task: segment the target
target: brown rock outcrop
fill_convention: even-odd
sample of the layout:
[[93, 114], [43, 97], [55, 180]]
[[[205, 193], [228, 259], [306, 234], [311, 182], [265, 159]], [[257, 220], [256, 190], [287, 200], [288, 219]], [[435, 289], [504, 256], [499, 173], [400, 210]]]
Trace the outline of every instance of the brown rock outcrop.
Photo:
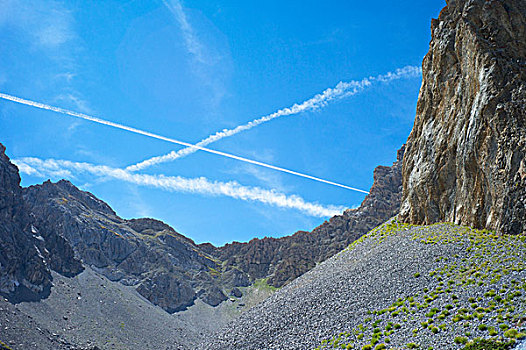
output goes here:
[[493, 229], [503, 233], [518, 234], [526, 230], [526, 2], [522, 0], [450, 0], [437, 19], [432, 21], [432, 38], [429, 51], [423, 62], [423, 81], [419, 97], [414, 127], [409, 137], [403, 164], [403, 197], [400, 216], [405, 221], [417, 224], [428, 224], [440, 221], [448, 221], [475, 227]]

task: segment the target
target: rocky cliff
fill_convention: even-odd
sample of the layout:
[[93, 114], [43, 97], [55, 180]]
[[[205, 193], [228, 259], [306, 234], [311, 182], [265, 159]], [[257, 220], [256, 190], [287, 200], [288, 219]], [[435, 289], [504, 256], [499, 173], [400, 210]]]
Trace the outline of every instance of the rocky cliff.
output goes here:
[[[45, 238], [51, 233], [63, 238], [78, 259], [112, 281], [135, 287], [138, 292], [154, 304], [170, 312], [180, 311], [191, 305], [198, 298], [213, 306], [227, 299], [222, 290], [229, 290], [237, 285], [227, 285], [214, 273], [219, 267], [220, 263], [205, 253], [191, 240], [178, 233], [169, 226], [157, 220], [151, 219], [138, 219], [126, 220], [119, 217], [108, 205], [91, 194], [80, 190], [69, 182], [62, 180], [57, 183], [47, 182], [24, 189], [23, 197], [32, 217], [32, 223]], [[64, 275], [64, 270], [51, 265], [52, 269]], [[54, 249], [61, 250], [62, 246], [57, 244]]]
[[407, 222], [425, 224], [441, 221], [448, 221], [480, 228], [484, 227], [504, 233], [518, 234], [526, 230], [526, 2], [514, 0], [450, 0], [437, 19], [432, 21], [432, 38], [429, 51], [423, 62], [423, 81], [418, 102], [414, 127], [409, 137], [403, 164], [403, 197], [400, 217]]
[[82, 267], [79, 261], [75, 259], [72, 250], [64, 239], [53, 232], [42, 233], [32, 224], [33, 219], [27, 204], [23, 198], [23, 190], [20, 186], [20, 179], [17, 168], [13, 165], [5, 154], [5, 147], [0, 143], [0, 293], [12, 301], [35, 300], [48, 296], [52, 284], [51, 269], [70, 276], [82, 271]]
[[367, 232], [398, 213], [400, 204], [402, 185], [401, 169], [404, 152], [404, 146], [397, 152], [397, 159], [391, 167], [379, 166], [374, 170], [374, 183], [366, 197], [359, 208], [346, 210], [343, 214], [335, 216], [310, 232], [300, 231], [291, 236], [287, 236], [279, 239], [272, 238], [254, 239], [247, 243], [234, 242], [223, 247], [208, 251], [224, 262], [226, 267], [238, 268], [247, 274], [251, 280], [262, 278], [268, 278], [268, 283], [276, 287], [280, 287], [313, 268], [317, 264], [327, 259], [340, 251]]

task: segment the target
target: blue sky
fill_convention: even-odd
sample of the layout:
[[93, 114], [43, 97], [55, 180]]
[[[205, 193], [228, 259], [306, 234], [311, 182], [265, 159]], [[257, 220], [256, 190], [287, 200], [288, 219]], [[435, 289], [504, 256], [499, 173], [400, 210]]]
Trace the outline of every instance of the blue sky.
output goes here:
[[[0, 0], [0, 92], [98, 117], [193, 144], [225, 128], [229, 129], [304, 101], [342, 82], [360, 81], [410, 66], [420, 67], [430, 39], [430, 22], [445, 4], [444, 0], [351, 2], [347, 1], [191, 1], [36, 1]], [[183, 148], [174, 144], [0, 99], [0, 140], [8, 149], [8, 155], [21, 163], [23, 186], [65, 178], [109, 203], [124, 218], [150, 216], [164, 221], [197, 242], [223, 243], [267, 236], [277, 237], [314, 228], [330, 217], [326, 213], [360, 205], [364, 194], [202, 152], [128, 173], [122, 170], [133, 164]], [[390, 165], [412, 128], [421, 76], [408, 74], [386, 81], [372, 79], [350, 96], [336, 98], [313, 109], [275, 119], [216, 142], [207, 147], [367, 190], [372, 184], [372, 170], [378, 165]]]

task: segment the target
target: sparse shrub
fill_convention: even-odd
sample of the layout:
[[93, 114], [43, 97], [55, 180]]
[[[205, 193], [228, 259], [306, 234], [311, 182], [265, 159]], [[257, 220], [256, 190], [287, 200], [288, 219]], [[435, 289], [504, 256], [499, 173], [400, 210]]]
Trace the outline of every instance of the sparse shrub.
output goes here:
[[493, 289], [489, 291], [484, 294], [485, 297], [494, 297], [496, 294], [495, 289], [494, 291]]
[[490, 339], [477, 339], [468, 343], [462, 350], [509, 350], [514, 343], [513, 341], [509, 342], [502, 342]]
[[495, 329], [495, 327], [488, 327], [488, 331], [490, 336], [494, 336], [498, 335], [498, 333]]
[[0, 347], [2, 347], [4, 349], [11, 350], [11, 349], [8, 345], [1, 341], [0, 342]]
[[454, 316], [452, 320], [454, 322], [458, 322], [462, 320], [463, 320], [463, 316], [458, 314]]
[[458, 344], [466, 344], [468, 341], [469, 340], [465, 337], [461, 336], [458, 336], [454, 338], [454, 342]]
[[519, 333], [517, 330], [512, 328], [513, 329], [509, 329], [505, 332], [504, 333], [504, 337], [509, 338], [516, 338]]

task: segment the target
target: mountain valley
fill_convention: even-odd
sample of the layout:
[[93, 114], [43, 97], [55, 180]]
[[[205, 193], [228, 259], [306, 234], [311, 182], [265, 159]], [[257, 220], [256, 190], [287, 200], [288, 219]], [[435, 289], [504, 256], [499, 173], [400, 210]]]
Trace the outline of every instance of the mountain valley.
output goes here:
[[9, 151], [0, 143], [0, 349], [104, 350], [109, 349], [248, 349], [358, 349], [365, 350], [402, 349], [469, 350], [524, 349], [526, 332], [526, 3], [522, 0], [451, 0], [431, 25], [432, 38], [422, 66], [422, 81], [413, 130], [391, 166], [377, 166], [371, 189], [359, 207], [334, 216], [310, 232], [299, 231], [290, 236], [234, 242], [218, 247], [208, 243], [198, 244], [161, 221], [151, 218], [122, 219], [108, 204], [64, 179], [21, 188], [19, 170], [7, 155]]

